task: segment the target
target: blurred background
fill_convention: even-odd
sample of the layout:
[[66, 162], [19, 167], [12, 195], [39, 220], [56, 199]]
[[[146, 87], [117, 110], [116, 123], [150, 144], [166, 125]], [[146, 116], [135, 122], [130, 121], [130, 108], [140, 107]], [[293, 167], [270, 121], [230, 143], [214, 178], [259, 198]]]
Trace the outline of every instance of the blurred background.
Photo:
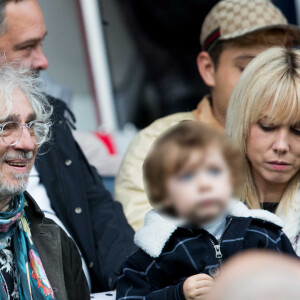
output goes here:
[[[44, 44], [45, 53], [49, 59], [50, 67], [42, 76], [47, 80], [49, 88], [57, 97], [62, 98], [69, 104], [77, 119], [77, 129], [92, 132], [98, 131], [97, 137], [105, 144], [108, 154], [122, 156], [136, 131], [145, 127], [156, 119], [175, 112], [193, 110], [207, 90], [198, 73], [196, 66], [196, 56], [200, 50], [199, 39], [201, 25], [207, 13], [219, 1], [215, 0], [65, 0], [38, 0], [45, 15], [45, 21], [49, 32]], [[300, 0], [274, 0], [273, 3], [279, 7], [293, 24], [299, 24], [300, 14]]]

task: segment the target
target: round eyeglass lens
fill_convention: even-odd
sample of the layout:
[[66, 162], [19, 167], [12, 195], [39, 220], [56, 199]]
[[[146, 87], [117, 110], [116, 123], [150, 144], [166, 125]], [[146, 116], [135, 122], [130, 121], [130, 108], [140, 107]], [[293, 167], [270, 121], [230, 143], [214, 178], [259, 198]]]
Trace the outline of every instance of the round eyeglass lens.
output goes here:
[[9, 145], [15, 145], [19, 140], [22, 133], [22, 126], [20, 126], [20, 124], [16, 122], [7, 122], [2, 128], [2, 137], [4, 142]]
[[32, 132], [35, 139], [35, 143], [39, 145], [40, 144], [41, 144], [45, 141], [47, 137], [49, 132], [49, 125], [43, 122], [38, 122], [38, 121], [36, 122], [32, 122], [30, 128]]

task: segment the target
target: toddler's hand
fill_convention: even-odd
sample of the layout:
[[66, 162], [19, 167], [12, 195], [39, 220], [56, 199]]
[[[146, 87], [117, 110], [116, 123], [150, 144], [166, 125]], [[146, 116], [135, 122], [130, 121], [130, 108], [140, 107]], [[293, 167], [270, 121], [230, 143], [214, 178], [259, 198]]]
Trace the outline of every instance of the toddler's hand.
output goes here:
[[187, 278], [183, 285], [183, 292], [186, 299], [187, 300], [205, 300], [207, 296], [207, 295], [213, 286], [214, 282], [213, 278], [205, 274], [198, 274]]

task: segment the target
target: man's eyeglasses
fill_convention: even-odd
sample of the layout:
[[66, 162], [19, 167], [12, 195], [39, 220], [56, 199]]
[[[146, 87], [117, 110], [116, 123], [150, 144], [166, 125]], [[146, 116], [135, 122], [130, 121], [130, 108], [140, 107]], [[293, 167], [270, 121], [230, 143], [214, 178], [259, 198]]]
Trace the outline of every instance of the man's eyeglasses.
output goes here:
[[19, 142], [23, 132], [23, 128], [26, 127], [28, 130], [31, 136], [34, 143], [38, 145], [42, 144], [46, 139], [48, 135], [50, 126], [49, 124], [44, 122], [35, 120], [27, 123], [26, 122], [23, 126], [20, 122], [10, 121], [0, 124], [0, 131], [2, 139], [7, 145], [13, 146], [17, 144]]

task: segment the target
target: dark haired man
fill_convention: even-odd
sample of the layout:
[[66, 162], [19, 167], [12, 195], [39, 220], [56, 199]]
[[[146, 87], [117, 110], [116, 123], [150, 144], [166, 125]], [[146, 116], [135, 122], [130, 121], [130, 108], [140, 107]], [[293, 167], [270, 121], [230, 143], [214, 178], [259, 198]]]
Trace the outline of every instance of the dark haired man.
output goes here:
[[[37, 200], [39, 205], [47, 217], [55, 220], [75, 241], [82, 255], [87, 276], [90, 280], [93, 292], [111, 290], [115, 288], [118, 272], [125, 257], [135, 250], [133, 243], [133, 232], [126, 220], [120, 204], [113, 201], [103, 185], [102, 180], [94, 168], [90, 166], [80, 148], [73, 138], [69, 125], [74, 121], [65, 118], [65, 112], [71, 113], [63, 102], [49, 97], [49, 101], [54, 108], [51, 145], [40, 151], [45, 154], [38, 157], [30, 176], [28, 190], [33, 197]], [[0, 49], [5, 55], [7, 61], [19, 62], [28, 66], [37, 74], [48, 67], [48, 61], [42, 50], [42, 43], [47, 34], [42, 12], [36, 0], [0, 0]]]
[[216, 4], [206, 18], [203, 24], [200, 38], [202, 50], [196, 59], [200, 75], [211, 91], [210, 95], [205, 96], [193, 112], [174, 114], [156, 121], [137, 135], [128, 150], [116, 180], [115, 199], [121, 202], [130, 225], [136, 230], [142, 227], [145, 215], [151, 208], [148, 203], [143, 184], [142, 169], [144, 159], [153, 142], [160, 134], [171, 126], [183, 120], [195, 120], [205, 123], [222, 130], [225, 124], [227, 106], [233, 90], [243, 70], [254, 57], [264, 50], [272, 46], [279, 45], [293, 46], [300, 44], [300, 28], [290, 25], [280, 11], [269, 0], [223, 0]]

